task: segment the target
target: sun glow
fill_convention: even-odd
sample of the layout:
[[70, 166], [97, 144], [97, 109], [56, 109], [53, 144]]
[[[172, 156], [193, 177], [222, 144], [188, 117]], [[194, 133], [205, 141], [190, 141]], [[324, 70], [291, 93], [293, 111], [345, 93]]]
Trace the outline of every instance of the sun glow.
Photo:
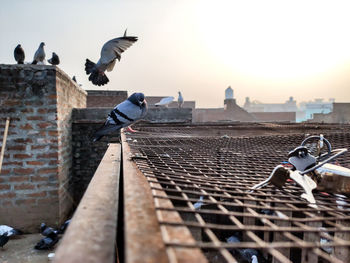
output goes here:
[[348, 13], [350, 6], [350, 1], [300, 1], [296, 0], [288, 1], [275, 0], [253, 1], [236, 1], [232, 0], [204, 1], [200, 0], [196, 6], [197, 18], [197, 23], [203, 43], [213, 58], [217, 60], [234, 73], [253, 77], [269, 79], [293, 79], [314, 77], [326, 72], [334, 70], [345, 65], [350, 59], [350, 36], [349, 32], [350, 20]]

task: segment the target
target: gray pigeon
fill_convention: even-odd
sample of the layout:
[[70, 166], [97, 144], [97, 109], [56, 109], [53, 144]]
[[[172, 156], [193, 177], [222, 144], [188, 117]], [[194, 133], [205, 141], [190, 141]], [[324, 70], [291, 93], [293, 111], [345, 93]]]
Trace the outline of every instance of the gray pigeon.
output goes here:
[[38, 64], [36, 63], [40, 62], [44, 63], [45, 57], [46, 56], [45, 53], [44, 49], [45, 43], [43, 42], [41, 42], [39, 46], [39, 47], [35, 53], [34, 58], [32, 64]]
[[182, 107], [184, 103], [184, 100], [182, 96], [181, 92], [178, 92], [178, 104], [179, 108], [183, 108]]
[[58, 56], [54, 51], [52, 54], [52, 58], [48, 60], [49, 63], [53, 65], [58, 65], [60, 62], [60, 60]]
[[143, 93], [133, 93], [128, 99], [122, 102], [115, 107], [108, 116], [106, 121], [101, 128], [98, 129], [93, 136], [93, 142], [100, 140], [104, 135], [117, 131], [124, 127], [126, 127], [138, 120], [143, 118], [146, 115], [148, 107]]
[[23, 48], [22, 49], [21, 44], [18, 44], [15, 49], [14, 52], [14, 57], [17, 62], [17, 64], [24, 64], [25, 54]]
[[88, 59], [86, 59], [85, 68], [86, 74], [89, 75], [89, 80], [95, 85], [99, 86], [104, 85], [110, 81], [104, 72], [107, 70], [109, 72], [113, 70], [116, 60], [120, 61], [122, 53], [127, 49], [135, 42], [139, 39], [133, 36], [126, 36], [126, 29], [124, 35], [124, 36], [110, 40], [103, 45], [99, 61], [96, 64]]

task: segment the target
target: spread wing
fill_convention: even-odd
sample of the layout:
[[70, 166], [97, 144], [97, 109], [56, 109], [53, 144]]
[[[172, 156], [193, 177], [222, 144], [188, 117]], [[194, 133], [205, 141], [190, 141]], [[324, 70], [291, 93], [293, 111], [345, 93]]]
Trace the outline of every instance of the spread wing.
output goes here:
[[108, 64], [112, 62], [112, 61], [116, 59], [120, 60], [121, 56], [122, 53], [135, 43], [138, 39], [137, 37], [129, 36], [124, 36], [122, 37], [121, 37], [110, 40], [104, 44], [101, 51], [101, 55], [100, 62], [103, 64]]

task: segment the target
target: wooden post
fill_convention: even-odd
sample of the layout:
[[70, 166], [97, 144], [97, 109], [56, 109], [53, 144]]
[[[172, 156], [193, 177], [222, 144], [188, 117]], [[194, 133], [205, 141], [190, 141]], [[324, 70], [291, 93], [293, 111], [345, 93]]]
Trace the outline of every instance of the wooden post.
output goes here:
[[0, 163], [0, 174], [1, 172], [3, 160], [6, 144], [7, 137], [8, 131], [10, 120], [9, 116], [8, 118], [7, 116], [5, 127], [3, 138], [2, 149], [1, 147]]

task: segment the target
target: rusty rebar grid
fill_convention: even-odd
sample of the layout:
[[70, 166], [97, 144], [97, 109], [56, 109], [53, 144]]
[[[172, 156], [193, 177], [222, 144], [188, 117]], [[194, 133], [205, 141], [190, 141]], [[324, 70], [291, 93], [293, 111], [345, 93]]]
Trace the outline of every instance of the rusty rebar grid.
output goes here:
[[[167, 249], [168, 255], [177, 256], [177, 260], [181, 262], [179, 251], [191, 248], [199, 248], [209, 262], [244, 262], [244, 253], [251, 249], [258, 251], [259, 262], [347, 262], [350, 255], [350, 202], [347, 196], [315, 191], [318, 208], [309, 207], [307, 202], [300, 197], [302, 190], [290, 180], [282, 190], [270, 185], [254, 192], [248, 192], [249, 188], [266, 178], [275, 166], [287, 160], [287, 153], [300, 144], [305, 137], [305, 133], [316, 134], [323, 133], [332, 144], [333, 148], [350, 148], [350, 133], [333, 126], [326, 126], [313, 130], [311, 126], [298, 131], [298, 125], [286, 125], [295, 130], [290, 134], [259, 135], [259, 131], [253, 136], [240, 136], [240, 132], [244, 133], [244, 124], [238, 134], [235, 126], [194, 126], [188, 125], [183, 127], [171, 126], [141, 126], [139, 133], [126, 136], [132, 152], [132, 158], [149, 182], [152, 192], [163, 239]], [[350, 160], [347, 154], [335, 160], [341, 165], [350, 168]], [[183, 239], [180, 235], [186, 229], [191, 232], [193, 239]], [[230, 242], [233, 236], [241, 242]], [[201, 258], [198, 262], [206, 261]]]

